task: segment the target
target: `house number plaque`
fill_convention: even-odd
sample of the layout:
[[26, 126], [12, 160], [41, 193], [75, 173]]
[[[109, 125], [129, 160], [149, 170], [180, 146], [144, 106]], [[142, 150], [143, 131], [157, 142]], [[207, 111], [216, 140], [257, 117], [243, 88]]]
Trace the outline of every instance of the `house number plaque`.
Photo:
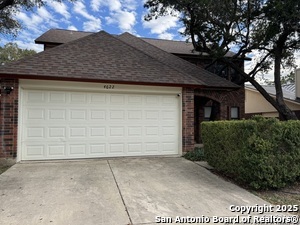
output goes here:
[[104, 89], [114, 89], [114, 85], [104, 85]]

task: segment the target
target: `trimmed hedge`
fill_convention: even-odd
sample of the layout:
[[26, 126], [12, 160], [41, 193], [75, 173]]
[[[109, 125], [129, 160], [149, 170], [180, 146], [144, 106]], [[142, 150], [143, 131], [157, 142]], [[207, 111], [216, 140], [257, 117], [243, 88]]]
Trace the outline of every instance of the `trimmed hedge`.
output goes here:
[[202, 122], [202, 136], [205, 152], [205, 156], [209, 164], [218, 171], [222, 172], [236, 180], [247, 184], [254, 189], [282, 188], [300, 178], [300, 121], [293, 121], [281, 122], [276, 119], [266, 119], [262, 117], [256, 117], [251, 120]]

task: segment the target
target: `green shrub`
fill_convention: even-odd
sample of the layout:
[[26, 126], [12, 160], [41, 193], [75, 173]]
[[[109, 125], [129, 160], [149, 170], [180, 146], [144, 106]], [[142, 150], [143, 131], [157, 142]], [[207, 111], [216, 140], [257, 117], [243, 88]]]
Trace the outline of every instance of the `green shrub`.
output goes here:
[[295, 182], [300, 176], [300, 121], [295, 121], [281, 122], [276, 119], [267, 119], [260, 117], [256, 117], [251, 120], [204, 122], [202, 124], [202, 137], [205, 149], [205, 153], [208, 163], [217, 170], [222, 172], [238, 181], [245, 183], [256, 189], [281, 188], [285, 186], [289, 183]]
[[204, 149], [202, 148], [196, 148], [192, 151], [190, 151], [185, 154], [184, 157], [185, 158], [192, 161], [204, 161], [205, 159]]

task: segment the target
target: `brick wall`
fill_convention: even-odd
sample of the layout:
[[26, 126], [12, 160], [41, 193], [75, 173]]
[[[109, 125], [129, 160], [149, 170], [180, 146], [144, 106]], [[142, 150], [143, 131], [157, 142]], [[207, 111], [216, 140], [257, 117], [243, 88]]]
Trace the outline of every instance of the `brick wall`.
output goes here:
[[194, 89], [190, 88], [183, 88], [182, 99], [182, 146], [182, 152], [186, 152], [190, 151], [194, 149]]
[[230, 107], [239, 107], [239, 116], [241, 119], [245, 117], [245, 92], [244, 87], [239, 88], [241, 89], [229, 91], [223, 90], [215, 90], [199, 89], [195, 90], [195, 96], [200, 96], [209, 98], [216, 101], [220, 103], [220, 120], [224, 120], [229, 119], [229, 115], [228, 114]]
[[[0, 106], [0, 158], [15, 158], [17, 154], [17, 140], [18, 118], [18, 80], [10, 79], [2, 79], [0, 83], [1, 87]], [[14, 88], [10, 94], [5, 93], [4, 87], [12, 87]]]

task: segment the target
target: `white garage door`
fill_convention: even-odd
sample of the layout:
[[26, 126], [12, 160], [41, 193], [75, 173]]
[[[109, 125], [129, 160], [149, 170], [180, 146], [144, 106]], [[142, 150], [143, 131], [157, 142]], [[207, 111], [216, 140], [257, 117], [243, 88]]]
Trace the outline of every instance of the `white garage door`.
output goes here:
[[21, 160], [65, 159], [122, 156], [163, 155], [178, 154], [180, 149], [180, 97], [176, 93], [157, 93], [153, 92], [145, 93], [147, 88], [143, 87], [144, 93], [135, 90], [133, 94], [126, 85], [110, 86], [103, 85], [103, 89], [110, 88], [115, 89], [100, 91], [84, 91], [75, 89], [68, 91], [53, 88], [48, 90], [41, 90], [37, 87], [31, 88], [21, 87], [21, 125], [20, 131], [21, 139]]

